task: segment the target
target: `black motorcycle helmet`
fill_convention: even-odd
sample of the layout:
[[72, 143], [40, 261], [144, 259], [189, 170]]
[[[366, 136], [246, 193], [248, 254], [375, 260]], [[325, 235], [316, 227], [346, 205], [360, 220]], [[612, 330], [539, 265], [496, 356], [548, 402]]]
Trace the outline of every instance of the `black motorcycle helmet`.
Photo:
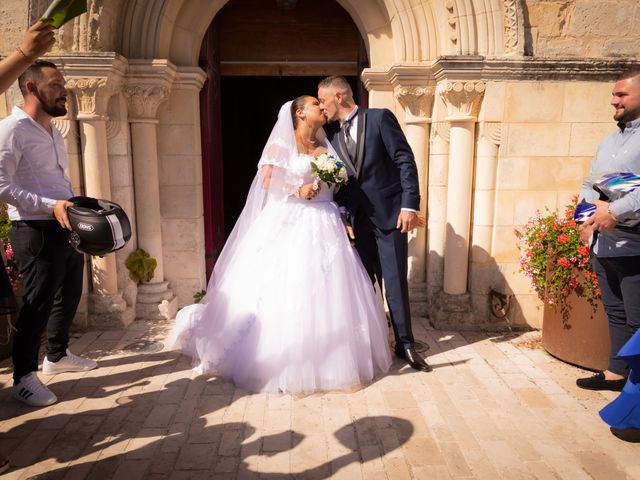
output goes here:
[[75, 205], [68, 207], [67, 212], [72, 229], [69, 238], [69, 242], [77, 251], [94, 256], [102, 256], [120, 249], [131, 239], [131, 228], [129, 220], [123, 209], [117, 204], [111, 201], [80, 196], [68, 199]]

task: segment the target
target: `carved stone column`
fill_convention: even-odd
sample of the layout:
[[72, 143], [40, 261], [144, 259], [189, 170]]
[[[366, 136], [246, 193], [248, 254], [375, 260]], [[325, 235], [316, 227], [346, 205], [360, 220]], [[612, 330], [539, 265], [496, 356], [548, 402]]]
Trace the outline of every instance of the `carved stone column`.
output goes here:
[[472, 261], [476, 263], [486, 263], [492, 255], [492, 240], [493, 234], [496, 180], [499, 145], [501, 141], [501, 122], [484, 122], [480, 124], [479, 138], [477, 144], [477, 151], [474, 198]]
[[139, 284], [135, 315], [139, 318], [173, 318], [177, 310], [177, 299], [165, 281], [161, 224], [157, 138], [157, 112], [159, 105], [167, 99], [176, 72], [173, 64], [164, 60], [131, 60], [129, 72], [124, 92], [128, 102], [132, 149], [136, 211], [138, 245], [156, 259], [157, 265], [153, 279], [148, 283]]
[[449, 154], [449, 142], [450, 126], [448, 122], [433, 122], [431, 130], [431, 142], [428, 187], [427, 186], [428, 206], [427, 233], [428, 237], [427, 280], [427, 294], [429, 299], [433, 299], [436, 293], [442, 291], [443, 283], [447, 204], [447, 189]]
[[446, 81], [438, 86], [438, 92], [447, 107], [447, 119], [450, 123], [449, 163], [447, 193], [447, 228], [445, 244], [444, 275], [444, 290], [446, 294], [458, 295], [465, 294], [467, 290], [470, 231], [471, 218], [473, 166], [474, 166], [475, 124], [485, 86], [481, 81]]
[[[428, 146], [429, 132], [434, 95], [434, 89], [430, 87], [397, 87], [394, 92], [396, 98], [405, 110], [406, 136], [415, 157], [421, 191], [420, 211], [423, 215], [427, 215], [427, 198], [422, 192], [425, 188], [428, 175], [428, 161], [429, 155]], [[409, 282], [414, 283], [424, 283], [426, 279], [426, 229], [417, 229], [410, 235], [409, 248]]]
[[[83, 161], [85, 194], [96, 198], [111, 199], [111, 192], [107, 140], [107, 106], [109, 99], [119, 88], [126, 64], [121, 57], [94, 58], [89, 65], [83, 61], [83, 57], [73, 57], [64, 61], [64, 71], [67, 81], [67, 88], [75, 96]], [[104, 257], [92, 257], [92, 291], [89, 297], [89, 322], [101, 326], [125, 326], [133, 320], [133, 310], [127, 306], [118, 287], [115, 255], [108, 255]]]

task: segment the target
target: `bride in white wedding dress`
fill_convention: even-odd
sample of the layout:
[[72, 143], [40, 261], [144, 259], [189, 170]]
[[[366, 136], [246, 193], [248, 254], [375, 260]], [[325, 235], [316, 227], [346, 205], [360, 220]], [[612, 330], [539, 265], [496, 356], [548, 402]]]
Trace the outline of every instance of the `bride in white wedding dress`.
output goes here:
[[281, 106], [276, 124], [266, 144], [244, 208], [216, 264], [205, 296], [200, 303], [185, 307], [178, 314], [170, 339], [171, 346], [192, 357], [196, 371], [232, 379], [237, 386], [253, 391], [295, 393], [342, 389], [369, 382], [378, 374], [386, 372], [391, 364], [386, 321], [381, 301], [345, 232], [337, 205], [333, 201], [333, 187], [323, 183], [314, 191], [311, 163], [317, 155], [331, 149], [322, 129], [325, 119], [315, 97], [302, 96]]

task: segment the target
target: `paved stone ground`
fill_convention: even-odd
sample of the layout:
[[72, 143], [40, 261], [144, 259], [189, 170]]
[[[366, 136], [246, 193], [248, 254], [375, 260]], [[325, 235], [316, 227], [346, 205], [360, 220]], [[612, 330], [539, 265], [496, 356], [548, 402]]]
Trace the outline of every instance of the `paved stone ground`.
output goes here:
[[142, 339], [163, 340], [169, 326], [137, 321], [128, 330], [86, 333], [73, 341], [72, 350], [99, 360], [100, 368], [84, 374], [62, 374], [51, 377], [40, 376], [60, 398], [58, 404], [34, 410], [11, 400], [9, 361], [0, 362], [0, 450], [10, 454], [13, 467], [1, 479], [45, 478], [50, 479], [206, 479], [259, 478], [430, 479], [626, 479], [640, 478], [640, 446], [615, 439], [596, 413], [616, 394], [580, 391], [573, 381], [585, 372], [553, 359], [535, 345], [535, 334], [517, 335], [433, 331], [418, 323], [415, 334], [431, 346], [430, 362], [435, 366], [433, 373], [418, 373], [397, 362], [389, 374], [361, 390], [300, 396], [251, 394], [215, 377], [193, 377], [188, 359], [173, 352], [135, 354], [123, 352], [122, 347]]

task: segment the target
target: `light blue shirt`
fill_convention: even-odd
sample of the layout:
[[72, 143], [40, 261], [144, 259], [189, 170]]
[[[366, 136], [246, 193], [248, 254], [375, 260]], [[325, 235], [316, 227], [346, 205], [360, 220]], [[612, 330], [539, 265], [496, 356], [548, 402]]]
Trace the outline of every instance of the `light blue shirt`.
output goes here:
[[[624, 130], [620, 128], [609, 136], [600, 144], [591, 168], [590, 177], [601, 173], [624, 172], [630, 172], [640, 176], [640, 118], [626, 124]], [[640, 255], [640, 231], [634, 232], [616, 228], [597, 233], [597, 238], [594, 248], [594, 252], [597, 256], [606, 257], [631, 256]], [[619, 199], [611, 202], [610, 209], [619, 220], [631, 218], [640, 218], [640, 187]], [[592, 203], [599, 198], [599, 194], [588, 185], [584, 185], [580, 193], [580, 198]]]
[[65, 173], [68, 161], [62, 135], [52, 124], [52, 135], [20, 108], [14, 107], [10, 116], [0, 122], [0, 201], [8, 204], [8, 215], [10, 220], [39, 220], [43, 219], [54, 220], [52, 213], [57, 200], [66, 200], [74, 196], [71, 183]]

